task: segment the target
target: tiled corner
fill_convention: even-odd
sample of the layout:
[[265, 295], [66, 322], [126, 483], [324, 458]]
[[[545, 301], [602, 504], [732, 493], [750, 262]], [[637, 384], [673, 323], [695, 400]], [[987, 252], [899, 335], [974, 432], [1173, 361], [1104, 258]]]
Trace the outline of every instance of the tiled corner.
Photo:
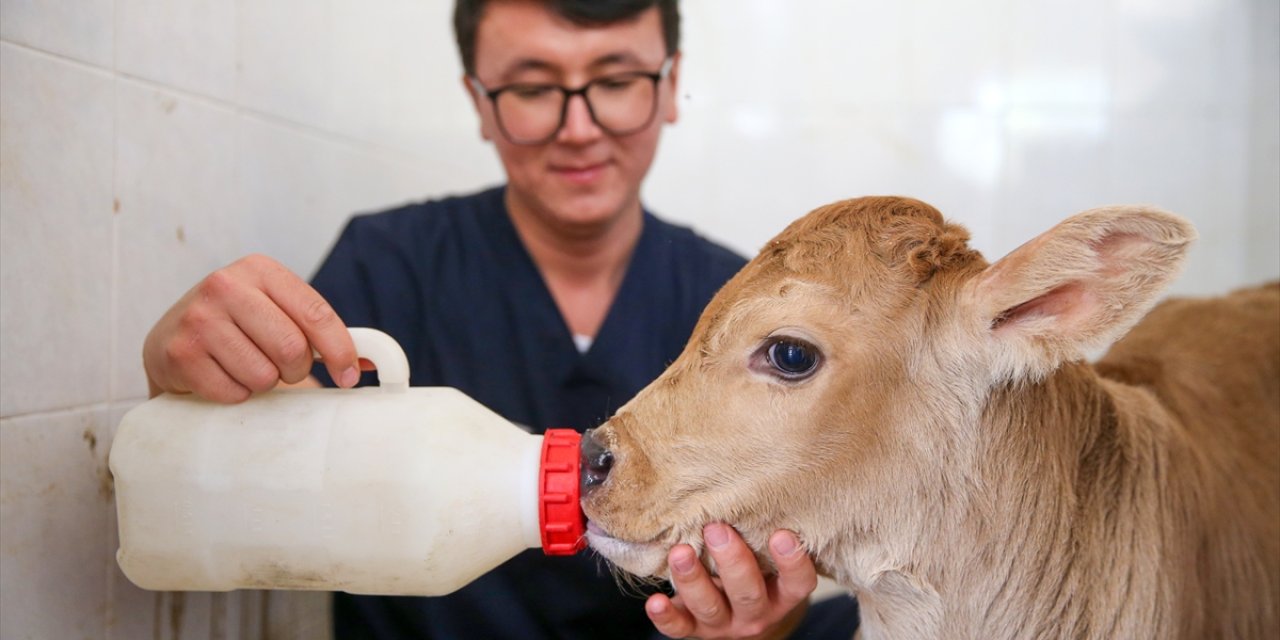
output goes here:
[[113, 0], [80, 0], [76, 2], [49, 2], [41, 0], [3, 0], [0, 4], [0, 38], [107, 69], [111, 69], [113, 57], [113, 31], [112, 26]]
[[0, 227], [0, 321], [0, 352], [0, 415], [10, 416], [106, 401], [108, 394], [111, 292], [113, 79], [102, 72], [11, 44], [0, 44], [0, 190], [4, 195]]
[[120, 72], [176, 88], [227, 101], [234, 101], [236, 86], [237, 3], [221, 0], [187, 0], [179, 3], [168, 0], [115, 0], [116, 50], [116, 67]]
[[107, 469], [107, 410], [90, 409], [0, 420], [0, 552], [0, 585], [4, 585], [4, 596], [0, 601], [0, 638], [101, 638], [108, 610], [107, 575], [113, 558], [107, 551], [108, 521], [113, 489]]
[[239, 159], [237, 141], [241, 118], [231, 110], [139, 82], [120, 80], [117, 91], [116, 175], [118, 238], [117, 332], [114, 353], [115, 399], [146, 398], [147, 386], [140, 353], [147, 332], [171, 305], [207, 274], [243, 255], [245, 214], [237, 186]]

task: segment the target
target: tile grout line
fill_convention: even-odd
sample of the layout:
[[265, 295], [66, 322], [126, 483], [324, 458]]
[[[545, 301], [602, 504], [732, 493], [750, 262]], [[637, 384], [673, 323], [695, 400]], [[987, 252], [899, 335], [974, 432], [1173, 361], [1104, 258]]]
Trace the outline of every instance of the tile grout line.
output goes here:
[[[109, 214], [111, 218], [111, 227], [109, 291], [108, 348], [108, 403], [114, 402], [118, 391], [115, 372], [119, 321], [119, 248], [120, 244], [119, 201], [120, 194], [118, 173], [119, 157], [119, 75], [112, 74], [111, 121], [111, 201], [109, 205]], [[113, 17], [112, 64], [115, 68], [118, 54], [118, 45], [115, 35], [119, 30], [115, 28], [116, 14], [116, 6], [113, 1], [112, 8]]]
[[[111, 231], [109, 305], [108, 370], [108, 407], [114, 406], [118, 391], [116, 366], [119, 326], [119, 236], [120, 232], [118, 167], [119, 163], [119, 96], [118, 55], [119, 49], [118, 2], [113, 0], [111, 10], [112, 47], [111, 116], [111, 201], [108, 205], [108, 214], [111, 220]], [[112, 546], [113, 535], [109, 525], [104, 537], [106, 560], [104, 565], [105, 597], [103, 624], [103, 640], [112, 640], [112, 619], [117, 615], [113, 574], [115, 555]], [[114, 511], [114, 494], [109, 502], [110, 508]], [[103, 456], [109, 465], [109, 450]], [[106, 411], [109, 423], [111, 416], [109, 407]], [[108, 512], [107, 523], [114, 522]]]
[[0, 43], [73, 65], [87, 71], [115, 76], [118, 80], [122, 80], [165, 93], [209, 107], [221, 109], [261, 123], [282, 128], [317, 141], [340, 146], [350, 151], [378, 156], [385, 154], [392, 160], [414, 164], [432, 162], [431, 156], [384, 144], [360, 139], [252, 108], [229, 100], [201, 94], [123, 71], [108, 69], [83, 61], [21, 42], [3, 39]]
[[[237, 0], [233, 3], [235, 36], [234, 45], [234, 56], [235, 78], [232, 99], [238, 104], [235, 114], [236, 121], [232, 143], [232, 153], [235, 158], [241, 158], [246, 144], [246, 123], [253, 116], [239, 103], [243, 103], [244, 83], [242, 75], [244, 50], [245, 21], [243, 7], [243, 0]], [[243, 185], [242, 179], [244, 162], [235, 162], [231, 168], [232, 180], [238, 185]], [[241, 186], [234, 205], [247, 210], [244, 188]], [[239, 233], [238, 252], [244, 254], [245, 232]]]
[[131, 404], [139, 404], [148, 399], [144, 397], [137, 397], [108, 402], [94, 402], [63, 407], [37, 410], [7, 415], [0, 417], [0, 424], [32, 418], [61, 416], [90, 411], [109, 411], [122, 405]]

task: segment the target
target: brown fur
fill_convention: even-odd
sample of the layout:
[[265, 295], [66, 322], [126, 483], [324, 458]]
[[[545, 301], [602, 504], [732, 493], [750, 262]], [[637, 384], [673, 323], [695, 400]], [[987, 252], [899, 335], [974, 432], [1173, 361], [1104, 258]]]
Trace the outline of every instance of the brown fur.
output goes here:
[[[592, 546], [624, 569], [646, 576], [666, 573], [665, 551], [679, 541], [701, 547], [700, 527], [713, 519], [731, 522], [757, 550], [777, 527], [797, 530], [823, 572], [853, 590], [862, 602], [864, 637], [1273, 638], [1280, 628], [1280, 284], [1209, 300], [1174, 300], [1161, 304], [1093, 367], [1082, 355], [1119, 338], [1143, 316], [1177, 272], [1194, 231], [1177, 217], [1142, 207], [1098, 209], [1073, 217], [990, 266], [966, 244], [967, 234], [925, 203], [903, 198], [862, 198], [820, 208], [785, 229], [711, 301], [681, 358], [600, 430], [617, 459], [607, 482], [583, 501], [589, 518], [609, 535], [591, 535]], [[774, 376], [763, 353], [775, 335], [806, 341], [823, 354], [815, 374], [799, 383]]]

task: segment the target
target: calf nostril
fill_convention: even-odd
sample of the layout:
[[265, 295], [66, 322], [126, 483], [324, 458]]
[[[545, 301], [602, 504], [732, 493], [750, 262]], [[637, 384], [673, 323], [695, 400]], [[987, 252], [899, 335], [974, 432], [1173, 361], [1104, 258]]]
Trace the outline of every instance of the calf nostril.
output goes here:
[[592, 471], [598, 473], [602, 476], [607, 476], [613, 464], [613, 455], [611, 451], [607, 450], [601, 450], [598, 454], [589, 460], [588, 465]]
[[582, 489], [584, 493], [593, 489], [603, 483], [611, 470], [614, 458], [612, 452], [601, 444], [595, 437], [595, 430], [588, 430], [584, 435], [581, 442], [581, 479]]

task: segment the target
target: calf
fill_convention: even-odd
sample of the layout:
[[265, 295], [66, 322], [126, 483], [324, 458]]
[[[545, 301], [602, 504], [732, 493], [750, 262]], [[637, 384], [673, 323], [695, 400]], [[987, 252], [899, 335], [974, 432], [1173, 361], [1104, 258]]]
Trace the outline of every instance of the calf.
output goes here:
[[589, 438], [613, 464], [589, 467], [585, 500], [591, 546], [621, 568], [642, 576], [667, 574], [666, 553], [677, 542], [701, 548], [701, 527], [712, 520], [732, 523], [766, 562], [765, 540], [777, 528], [796, 530], [822, 572], [853, 591], [861, 603], [866, 638], [1280, 638], [1280, 286], [1272, 285], [1209, 300], [1173, 300], [1160, 305], [1094, 366], [1083, 360], [1134, 328], [1178, 271], [1195, 230], [1178, 217], [1145, 207], [1102, 208], [1075, 215], [991, 265], [967, 245], [967, 233], [924, 202], [873, 196], [818, 208], [783, 231], [710, 302], [679, 360]]

